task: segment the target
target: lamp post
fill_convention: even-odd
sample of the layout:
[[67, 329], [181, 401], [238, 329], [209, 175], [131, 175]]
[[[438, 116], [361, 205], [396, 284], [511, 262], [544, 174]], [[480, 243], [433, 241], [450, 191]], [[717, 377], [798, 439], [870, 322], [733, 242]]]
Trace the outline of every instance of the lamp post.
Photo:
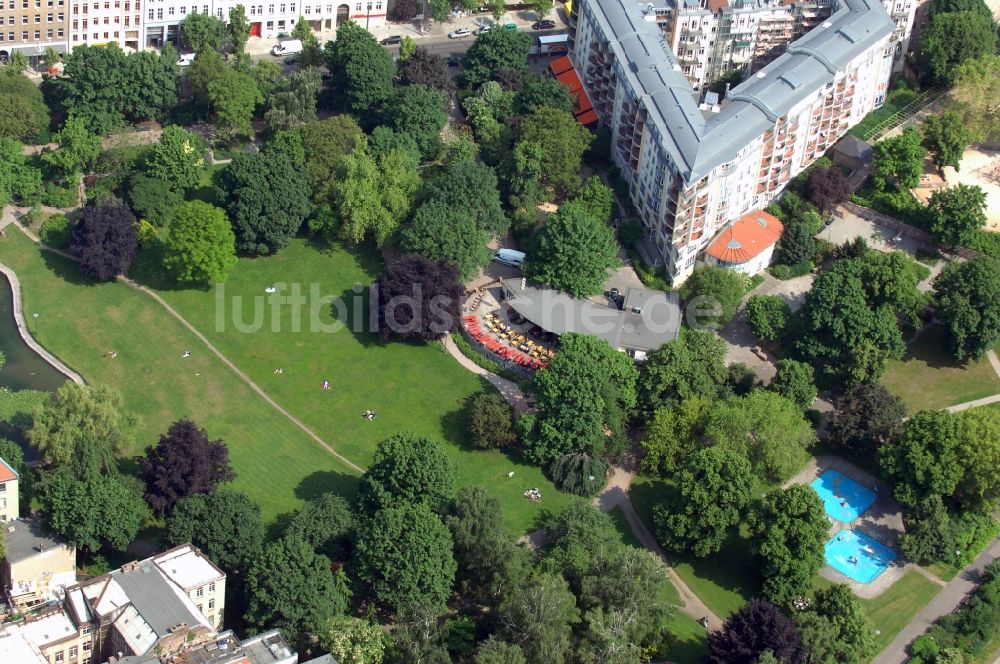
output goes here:
[[366, 20], [366, 31], [368, 30], [369, 26], [370, 18], [370, 14], [372, 9], [373, 3], [368, 1], [367, 5]]
[[33, 335], [37, 335], [37, 329], [38, 327], [37, 320], [39, 316], [39, 313], [35, 312], [31, 314], [33, 315], [32, 316], [35, 321], [35, 326], [34, 324], [35, 329], [34, 331], [28, 330], [31, 331]]

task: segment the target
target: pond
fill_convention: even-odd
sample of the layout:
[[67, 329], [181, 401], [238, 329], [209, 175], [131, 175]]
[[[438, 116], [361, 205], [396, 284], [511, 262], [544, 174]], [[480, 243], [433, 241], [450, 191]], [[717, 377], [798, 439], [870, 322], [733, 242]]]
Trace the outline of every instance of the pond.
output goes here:
[[[0, 386], [13, 390], [30, 389], [44, 391], [54, 391], [66, 381], [66, 377], [53, 367], [26, 345], [18, 332], [13, 313], [13, 296], [10, 285], [6, 277], [0, 273], [0, 348], [6, 357], [6, 363], [0, 370]], [[15, 429], [0, 422], [0, 436], [15, 440], [24, 445], [23, 436]]]

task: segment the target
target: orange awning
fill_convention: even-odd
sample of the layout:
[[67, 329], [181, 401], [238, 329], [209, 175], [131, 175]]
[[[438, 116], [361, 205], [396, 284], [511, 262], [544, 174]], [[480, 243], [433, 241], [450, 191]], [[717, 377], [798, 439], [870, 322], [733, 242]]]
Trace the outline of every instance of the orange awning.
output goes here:
[[598, 121], [598, 116], [596, 112], [592, 110], [590, 110], [577, 116], [576, 118], [580, 124], [584, 125], [588, 125]]
[[598, 117], [593, 110], [593, 106], [583, 87], [579, 77], [568, 56], [564, 56], [551, 63], [550, 68], [557, 81], [565, 87], [574, 100], [574, 115], [580, 123], [586, 125], [597, 121]]
[[572, 62], [568, 56], [563, 56], [553, 61], [549, 66], [551, 72], [555, 77], [569, 70], [573, 70]]

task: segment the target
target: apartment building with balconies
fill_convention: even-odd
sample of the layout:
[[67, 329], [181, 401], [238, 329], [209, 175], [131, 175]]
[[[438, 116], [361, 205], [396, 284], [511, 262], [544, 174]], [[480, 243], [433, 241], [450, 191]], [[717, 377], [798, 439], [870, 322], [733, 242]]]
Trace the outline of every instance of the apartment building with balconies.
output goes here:
[[584, 0], [574, 5], [570, 20], [570, 56], [600, 120], [612, 132], [612, 157], [630, 186], [630, 194], [647, 232], [647, 248], [677, 284], [692, 272], [704, 247], [729, 224], [773, 201], [789, 182], [870, 111], [884, 103], [895, 52], [890, 39], [896, 27], [877, 0], [837, 0], [826, 20], [786, 47], [786, 51], [733, 89], [721, 106], [699, 108], [692, 86], [661, 27], [662, 15], [632, 0]]

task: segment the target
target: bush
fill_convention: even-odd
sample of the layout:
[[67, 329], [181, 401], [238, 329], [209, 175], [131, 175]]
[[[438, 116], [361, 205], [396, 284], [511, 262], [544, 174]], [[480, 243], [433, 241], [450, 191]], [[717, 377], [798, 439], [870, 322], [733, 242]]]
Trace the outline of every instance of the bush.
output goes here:
[[582, 453], [565, 455], [554, 461], [549, 470], [549, 476], [557, 487], [562, 491], [586, 497], [591, 497], [597, 494], [603, 486], [607, 471], [607, 466], [601, 460]]
[[69, 221], [65, 215], [56, 214], [51, 216], [42, 223], [39, 233], [39, 235], [43, 243], [51, 247], [61, 249], [66, 249], [69, 245], [71, 237], [71, 229]]
[[40, 200], [43, 205], [60, 208], [75, 208], [78, 204], [78, 189], [79, 183], [78, 179], [74, 178], [69, 181], [64, 187], [54, 182], [44, 182]]
[[[781, 338], [791, 316], [791, 311], [788, 304], [780, 297], [772, 295], [753, 295], [748, 300], [746, 306], [746, 321], [752, 333], [759, 339], [767, 341], [776, 341]], [[780, 268], [790, 271], [789, 266], [776, 266], [772, 272]]]
[[476, 395], [470, 403], [469, 426], [469, 435], [473, 446], [481, 449], [502, 448], [513, 444], [516, 438], [513, 427], [513, 421], [510, 407], [504, 398], [497, 392]]
[[622, 220], [618, 227], [618, 238], [620, 243], [627, 247], [633, 245], [641, 239], [643, 231], [641, 223], [638, 218], [633, 217], [629, 217]]
[[994, 258], [1000, 259], [1000, 233], [983, 230], [979, 230], [974, 235], [972, 241], [968, 243], [969, 248], [973, 249]]

